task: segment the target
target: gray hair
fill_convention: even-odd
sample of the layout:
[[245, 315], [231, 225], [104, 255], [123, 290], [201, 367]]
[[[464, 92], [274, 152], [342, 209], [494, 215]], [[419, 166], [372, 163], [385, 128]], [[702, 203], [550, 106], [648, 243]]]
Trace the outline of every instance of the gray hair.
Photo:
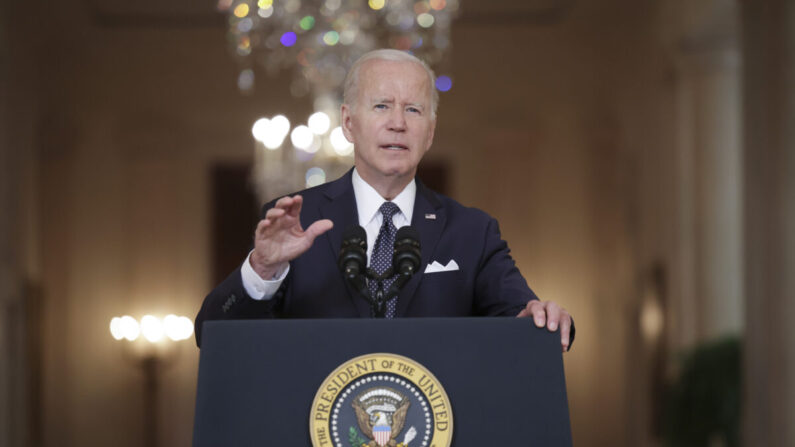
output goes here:
[[400, 62], [412, 62], [418, 64], [426, 71], [429, 81], [429, 87], [431, 91], [431, 117], [435, 118], [438, 105], [438, 92], [435, 86], [435, 75], [432, 69], [423, 61], [410, 53], [393, 49], [377, 49], [364, 54], [355, 62], [349, 71], [344, 81], [343, 102], [353, 108], [355, 104], [358, 94], [359, 73], [364, 63], [370, 60], [382, 60]]

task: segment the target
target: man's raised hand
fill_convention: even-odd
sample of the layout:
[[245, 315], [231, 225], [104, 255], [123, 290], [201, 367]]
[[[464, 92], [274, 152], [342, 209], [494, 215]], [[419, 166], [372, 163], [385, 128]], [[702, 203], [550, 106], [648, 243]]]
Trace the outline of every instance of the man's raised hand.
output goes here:
[[300, 212], [303, 200], [299, 194], [292, 197], [284, 197], [278, 200], [272, 209], [268, 210], [264, 219], [259, 222], [255, 232], [254, 242], [254, 249], [250, 258], [251, 264], [256, 273], [265, 280], [269, 280], [285, 268], [288, 262], [298, 257], [310, 248], [316, 237], [324, 233], [333, 227], [332, 221], [327, 219], [319, 220], [313, 223], [305, 230], [301, 227], [300, 218]]

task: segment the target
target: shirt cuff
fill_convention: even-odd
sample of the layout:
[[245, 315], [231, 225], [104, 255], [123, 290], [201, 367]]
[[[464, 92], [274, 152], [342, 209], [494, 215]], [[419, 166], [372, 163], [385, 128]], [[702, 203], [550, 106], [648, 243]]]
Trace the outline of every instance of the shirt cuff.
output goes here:
[[289, 272], [289, 263], [283, 271], [276, 273], [272, 279], [268, 280], [262, 279], [254, 270], [250, 261], [251, 251], [241, 267], [241, 277], [243, 286], [248, 295], [253, 299], [258, 300], [270, 300], [276, 293]]

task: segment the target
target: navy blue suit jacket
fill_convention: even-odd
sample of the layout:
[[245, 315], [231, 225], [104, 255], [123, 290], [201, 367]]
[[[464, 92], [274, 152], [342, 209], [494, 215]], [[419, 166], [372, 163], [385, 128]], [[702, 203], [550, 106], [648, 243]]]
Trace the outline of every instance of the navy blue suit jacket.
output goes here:
[[[417, 180], [417, 191], [411, 225], [416, 228], [420, 236], [422, 259], [421, 267], [398, 295], [396, 317], [516, 316], [530, 299], [538, 299], [528, 286], [511, 257], [506, 242], [501, 239], [497, 221], [478, 209], [466, 207], [425, 187]], [[343, 277], [337, 266], [343, 233], [348, 227], [359, 224], [351, 171], [335, 181], [300, 192], [304, 199], [300, 218], [303, 228], [320, 219], [330, 219], [334, 225], [331, 230], [317, 238], [309, 250], [291, 262], [289, 274], [272, 300], [257, 301], [250, 298], [243, 287], [240, 270], [236, 270], [207, 296], [196, 319], [196, 340], [200, 345], [201, 327], [204, 320], [247, 318], [351, 318], [371, 316], [370, 304]], [[460, 270], [424, 274], [427, 265], [435, 261], [446, 266], [450, 260], [455, 260]], [[265, 205], [262, 214], [274, 205], [275, 201]]]

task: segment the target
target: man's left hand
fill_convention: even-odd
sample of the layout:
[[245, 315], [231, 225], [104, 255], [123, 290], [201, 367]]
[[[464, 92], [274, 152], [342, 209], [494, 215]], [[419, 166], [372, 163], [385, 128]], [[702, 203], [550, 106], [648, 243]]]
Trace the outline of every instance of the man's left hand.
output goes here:
[[570, 334], [572, 323], [571, 315], [565, 310], [552, 301], [548, 301], [530, 300], [525, 307], [517, 316], [518, 318], [527, 317], [532, 317], [537, 327], [542, 328], [546, 326], [548, 330], [553, 332], [560, 327], [561, 343], [563, 353], [569, 350]]

